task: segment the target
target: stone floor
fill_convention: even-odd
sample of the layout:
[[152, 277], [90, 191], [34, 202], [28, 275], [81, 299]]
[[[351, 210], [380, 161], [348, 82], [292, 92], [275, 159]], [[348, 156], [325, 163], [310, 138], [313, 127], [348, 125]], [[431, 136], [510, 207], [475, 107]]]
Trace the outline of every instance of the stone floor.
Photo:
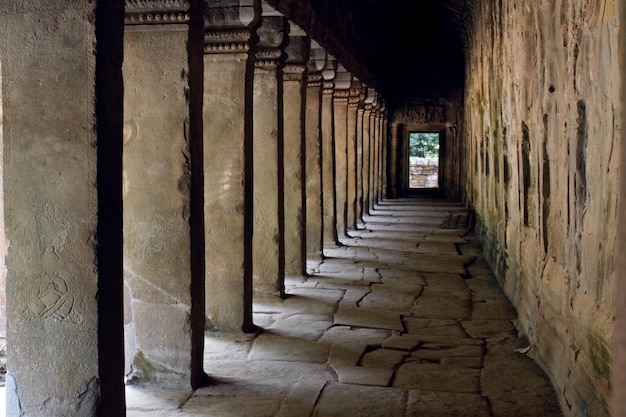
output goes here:
[[450, 202], [427, 200], [401, 200], [381, 203], [359, 231], [353, 231], [340, 248], [326, 248], [324, 262], [308, 264], [313, 272], [307, 279], [288, 279], [286, 299], [262, 299], [255, 302], [254, 322], [262, 329], [255, 335], [206, 334], [205, 368], [214, 383], [193, 393], [127, 387], [128, 417], [167, 416], [257, 417], [512, 417], [561, 416], [554, 391], [543, 372], [530, 358], [528, 342], [517, 336], [515, 311], [500, 290], [475, 238], [464, 229], [454, 229], [452, 218], [468, 219], [461, 206]]

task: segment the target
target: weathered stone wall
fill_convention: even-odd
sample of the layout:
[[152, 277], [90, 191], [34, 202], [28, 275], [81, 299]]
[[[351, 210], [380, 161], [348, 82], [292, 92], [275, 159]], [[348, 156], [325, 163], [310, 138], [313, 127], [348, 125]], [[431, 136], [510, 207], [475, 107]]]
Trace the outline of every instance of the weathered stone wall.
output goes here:
[[560, 396], [563, 410], [569, 416], [608, 416], [612, 326], [614, 311], [614, 257], [618, 206], [620, 75], [617, 52], [618, 21], [615, 16], [617, 0], [567, 1], [485, 0], [477, 3], [470, 18], [467, 48], [465, 112], [465, 171], [467, 176], [467, 201], [477, 210], [477, 227], [487, 255], [506, 293], [518, 309], [521, 327], [535, 347], [533, 351], [550, 376]]

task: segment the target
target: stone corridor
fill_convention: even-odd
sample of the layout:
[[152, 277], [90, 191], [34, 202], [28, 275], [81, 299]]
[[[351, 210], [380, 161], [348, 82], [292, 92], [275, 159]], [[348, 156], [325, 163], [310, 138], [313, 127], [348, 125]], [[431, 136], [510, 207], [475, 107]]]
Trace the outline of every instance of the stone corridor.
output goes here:
[[156, 390], [127, 386], [127, 417], [177, 416], [246, 417], [438, 417], [460, 416], [467, 417], [544, 417], [561, 416], [556, 396], [546, 376], [531, 358], [534, 350], [516, 328], [516, 312], [499, 288], [474, 235], [465, 228], [472, 223], [462, 205], [441, 200], [401, 199], [382, 201], [359, 228], [351, 231], [340, 247], [326, 248], [323, 262], [308, 265], [311, 273], [306, 279], [287, 279], [285, 299], [269, 298], [254, 301], [254, 320], [260, 331], [250, 335], [207, 333], [205, 340], [204, 366], [212, 381], [195, 392]]

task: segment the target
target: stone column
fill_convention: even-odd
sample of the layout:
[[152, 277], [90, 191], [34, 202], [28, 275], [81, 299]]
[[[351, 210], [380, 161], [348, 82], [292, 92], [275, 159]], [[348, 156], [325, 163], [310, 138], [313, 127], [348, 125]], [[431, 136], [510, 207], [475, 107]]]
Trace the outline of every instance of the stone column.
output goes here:
[[378, 108], [378, 100], [377, 93], [371, 88], [373, 97], [372, 106], [369, 117], [369, 143], [367, 160], [368, 158], [368, 182], [366, 183], [367, 193], [367, 198], [366, 202], [368, 214], [373, 214], [375, 195], [375, 188], [374, 186], [375, 182], [376, 160], [376, 145], [378, 134], [376, 123]]
[[269, 11], [263, 12], [260, 25], [256, 32], [259, 38], [257, 47], [254, 74], [253, 146], [254, 192], [253, 215], [254, 219], [253, 234], [253, 287], [255, 293], [264, 293], [279, 296], [284, 296], [284, 224], [282, 170], [282, 131], [279, 125], [279, 114], [282, 118], [282, 85], [282, 68], [279, 67], [286, 30], [286, 18]]
[[322, 227], [323, 223], [322, 212], [322, 185], [321, 162], [321, 106], [322, 84], [323, 78], [321, 72], [326, 63], [326, 52], [318, 45], [312, 42], [310, 58], [307, 64], [306, 82], [305, 147], [305, 185], [306, 207], [306, 247], [307, 259], [314, 261], [321, 261], [323, 257]]
[[347, 164], [346, 168], [347, 172], [347, 229], [357, 230], [357, 135], [357, 130], [358, 106], [360, 99], [360, 80], [353, 78], [350, 90], [349, 97], [347, 115]]
[[334, 113], [333, 99], [334, 85], [333, 81], [336, 71], [336, 60], [329, 54], [326, 67], [322, 73], [324, 79], [322, 97], [321, 128], [322, 148], [322, 193], [323, 215], [323, 242], [324, 246], [338, 246], [338, 240], [336, 214], [335, 191], [335, 177], [334, 168], [335, 164], [334, 127]]
[[304, 174], [305, 143], [304, 128], [305, 106], [305, 84], [304, 77], [310, 49], [309, 39], [304, 32], [294, 24], [290, 22], [290, 34], [286, 51], [285, 65], [283, 69], [283, 129], [284, 145], [283, 149], [284, 169], [284, 206], [285, 228], [285, 275], [294, 277], [306, 275], [306, 250]]
[[251, 54], [251, 27], [260, 15], [258, 0], [204, 0], [207, 6], [205, 19], [204, 92], [203, 108], [204, 154], [204, 186], [206, 306], [207, 327], [231, 331], [252, 331], [252, 106], [253, 58]]
[[122, 236], [121, 164], [122, 160], [123, 85], [122, 77], [124, 5], [122, 1], [96, 1], [90, 2], [34, 0], [23, 3], [0, 1], [0, 56], [2, 60], [4, 196], [6, 237], [8, 371], [6, 375], [7, 415], [36, 417], [57, 416], [124, 416], [123, 357]]
[[378, 100], [375, 107], [372, 112], [371, 119], [372, 123], [371, 146], [371, 177], [370, 187], [371, 191], [370, 210], [375, 210], [375, 205], [378, 200], [379, 163], [379, 159], [380, 153], [379, 154], [380, 136], [380, 100]]
[[394, 199], [399, 197], [398, 186], [398, 171], [399, 143], [398, 139], [399, 131], [399, 124], [396, 122], [392, 122], [390, 132], [390, 142], [388, 156], [388, 169], [387, 173], [388, 183], [387, 193], [390, 198]]
[[347, 230], [347, 124], [347, 120], [348, 102], [352, 77], [350, 73], [346, 71], [343, 66], [339, 65], [334, 80], [333, 105], [334, 127], [334, 155], [335, 163], [334, 167], [335, 175], [335, 200], [336, 226], [338, 238], [348, 237]]
[[197, 388], [203, 379], [204, 303], [204, 265], [191, 259], [204, 258], [203, 212], [203, 194], [201, 178], [192, 177], [192, 173], [202, 173], [202, 79], [203, 35], [199, 13], [191, 14], [188, 3], [172, 4], [164, 0], [151, 2], [150, 10], [127, 0], [126, 9], [125, 58], [123, 67], [125, 132], [123, 169], [124, 179], [123, 198], [124, 202], [125, 346], [128, 379], [132, 382], [169, 388], [190, 389]]
[[364, 101], [365, 105], [363, 115], [363, 143], [362, 150], [363, 154], [362, 177], [362, 215], [370, 215], [370, 209], [369, 203], [370, 199], [370, 186], [369, 188], [371, 172], [371, 151], [370, 147], [371, 143], [371, 136], [373, 133], [371, 130], [371, 116], [373, 107], [372, 104], [375, 100], [374, 91], [372, 88], [367, 88], [367, 96]]
[[387, 102], [383, 109], [382, 125], [381, 130], [382, 137], [381, 158], [381, 200], [388, 198], [387, 191], [387, 185], [389, 180], [388, 175], [388, 170], [387, 168], [389, 160], [389, 129], [387, 111]]
[[360, 228], [363, 223], [364, 206], [363, 201], [364, 195], [363, 180], [364, 144], [365, 110], [366, 106], [364, 100], [366, 97], [367, 88], [365, 84], [363, 84], [361, 91], [357, 108], [356, 145], [356, 216], [357, 228]]

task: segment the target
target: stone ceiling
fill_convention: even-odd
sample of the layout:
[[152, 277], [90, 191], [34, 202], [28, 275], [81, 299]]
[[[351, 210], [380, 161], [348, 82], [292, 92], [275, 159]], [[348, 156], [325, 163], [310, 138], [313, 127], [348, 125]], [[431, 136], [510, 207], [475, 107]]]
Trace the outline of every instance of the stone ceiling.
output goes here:
[[266, 0], [272, 5], [303, 28], [351, 71], [392, 99], [421, 98], [461, 94], [464, 76], [464, 64], [462, 18], [468, 6], [468, 0]]

